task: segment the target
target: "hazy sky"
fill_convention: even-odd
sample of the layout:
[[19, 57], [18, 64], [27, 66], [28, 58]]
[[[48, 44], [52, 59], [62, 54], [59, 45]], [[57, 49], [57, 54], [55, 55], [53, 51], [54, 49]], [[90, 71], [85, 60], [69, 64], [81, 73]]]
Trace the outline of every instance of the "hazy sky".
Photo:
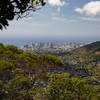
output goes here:
[[69, 38], [67, 37], [75, 38], [73, 37], [78, 38], [76, 37], [84, 38], [88, 37], [91, 38], [100, 39], [100, 1], [94, 0], [46, 0], [46, 6], [45, 6], [41, 9], [37, 11], [30, 17], [21, 19], [18, 21], [15, 20], [10, 22], [10, 25], [6, 30], [0, 31], [0, 37], [3, 38], [1, 37], [8, 38], [6, 37], [15, 38], [24, 38], [22, 37], [28, 38], [32, 37], [41, 38], [48, 38], [46, 37], [53, 38]]

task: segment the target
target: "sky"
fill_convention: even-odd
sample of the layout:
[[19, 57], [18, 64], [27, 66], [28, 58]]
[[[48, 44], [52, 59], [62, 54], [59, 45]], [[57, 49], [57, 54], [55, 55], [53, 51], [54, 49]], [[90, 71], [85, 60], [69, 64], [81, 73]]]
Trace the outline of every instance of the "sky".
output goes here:
[[12, 21], [9, 22], [9, 25], [10, 24], [8, 28], [3, 30], [4, 31], [0, 31], [0, 38], [53, 38], [53, 39], [57, 38], [59, 39], [74, 38], [83, 39], [81, 38], [87, 39], [100, 40], [100, 1], [98, 0], [44, 0], [46, 1], [46, 5], [39, 10], [38, 10], [35, 12], [31, 12], [30, 16], [26, 18], [20, 19], [17, 21], [16, 19]]

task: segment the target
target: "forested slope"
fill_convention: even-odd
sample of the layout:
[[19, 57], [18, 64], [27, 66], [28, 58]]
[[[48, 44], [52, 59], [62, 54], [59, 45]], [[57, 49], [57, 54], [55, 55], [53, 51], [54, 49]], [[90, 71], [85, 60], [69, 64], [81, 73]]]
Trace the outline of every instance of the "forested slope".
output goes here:
[[75, 66], [80, 68], [83, 67], [92, 66], [96, 66], [100, 64], [100, 42], [98, 41], [99, 42], [95, 42], [84, 46], [80, 48], [74, 50], [68, 53], [68, 54], [61, 57], [65, 63], [68, 63]]
[[[100, 100], [100, 84], [98, 83], [96, 83], [94, 84], [95, 79], [94, 78], [100, 79], [100, 75], [98, 71], [99, 70], [95, 70], [95, 72], [98, 72], [98, 74], [91, 74], [91, 70], [92, 72], [91, 68], [88, 69], [88, 73], [92, 75], [90, 75], [86, 78], [85, 79], [80, 76], [73, 76], [68, 73], [65, 72], [61, 73], [49, 73], [50, 71], [48, 70], [52, 70], [58, 68], [56, 67], [61, 67], [61, 68], [65, 67], [64, 64], [61, 59], [55, 56], [47, 54], [43, 54], [37, 55], [31, 52], [22, 50], [17, 48], [17, 47], [12, 45], [8, 45], [6, 46], [1, 43], [0, 44], [0, 100]], [[96, 55], [98, 56], [99, 55], [99, 51], [96, 51]]]

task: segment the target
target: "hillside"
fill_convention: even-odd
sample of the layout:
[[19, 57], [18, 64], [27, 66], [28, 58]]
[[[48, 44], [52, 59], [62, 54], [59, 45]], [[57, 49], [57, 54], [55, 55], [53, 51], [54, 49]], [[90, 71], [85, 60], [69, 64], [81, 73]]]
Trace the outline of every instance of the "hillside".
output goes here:
[[80, 48], [70, 51], [68, 54], [61, 57], [66, 65], [66, 63], [67, 63], [76, 67], [81, 68], [89, 66], [99, 66], [100, 62], [100, 41], [96, 41], [98, 42], [91, 43], [84, 46]]
[[[43, 54], [37, 55], [34, 53], [28, 51], [24, 51], [20, 49], [19, 50], [16, 46], [10, 45], [6, 45], [6, 46], [1, 43], [0, 44], [0, 100], [99, 100], [100, 96], [100, 82], [99, 84], [100, 76], [100, 72], [98, 69], [94, 70], [89, 67], [88, 76], [87, 74], [84, 69], [78, 70], [75, 69], [75, 67], [79, 62], [77, 61], [83, 61], [82, 64], [86, 64], [87, 67], [89, 63], [84, 62], [85, 58], [86, 58], [92, 62], [94, 62], [99, 63], [100, 59], [100, 52], [99, 45], [97, 46], [93, 46], [93, 48], [86, 50], [87, 47], [89, 47], [88, 45], [79, 49], [77, 49], [74, 51], [69, 52], [69, 54], [62, 57], [63, 61], [65, 58], [67, 62], [67, 66], [65, 62], [65, 66], [63, 66], [63, 63], [61, 59], [53, 55], [47, 54]], [[73, 68], [71, 64], [72, 60], [74, 68]], [[81, 52], [83, 52], [83, 51], [87, 53], [87, 55]], [[92, 80], [89, 76], [93, 76]], [[74, 64], [75, 62], [73, 61], [78, 62], [78, 63]], [[84, 75], [88, 77], [84, 78]], [[91, 56], [91, 59], [88, 57]], [[94, 94], [94, 98], [92, 95], [93, 94]], [[97, 60], [93, 61], [93, 59]], [[97, 43], [92, 44], [93, 45]], [[73, 58], [77, 57], [76, 58], [76, 59]], [[82, 66], [81, 64], [80, 67]]]
[[42, 71], [46, 70], [45, 71], [44, 73], [47, 73], [48, 70], [55, 68], [59, 66], [62, 66], [63, 64], [63, 62], [58, 57], [51, 55], [43, 54], [37, 55], [34, 53], [28, 51], [24, 51], [20, 49], [19, 50], [16, 46], [10, 45], [6, 45], [6, 46], [1, 43], [0, 44], [0, 80], [1, 80], [5, 83], [10, 82], [8, 81], [12, 79], [12, 72], [16, 72], [14, 74], [22, 72], [21, 74], [24, 73], [24, 75], [28, 77], [35, 73], [38, 77], [39, 78], [38, 74], [39, 75], [40, 74], [39, 71], [42, 73]]
[[87, 55], [97, 52], [95, 51], [100, 51], [100, 41], [95, 42], [90, 44], [88, 44], [84, 46], [74, 50], [68, 53], [77, 54], [82, 54], [80, 55], [89, 54]]

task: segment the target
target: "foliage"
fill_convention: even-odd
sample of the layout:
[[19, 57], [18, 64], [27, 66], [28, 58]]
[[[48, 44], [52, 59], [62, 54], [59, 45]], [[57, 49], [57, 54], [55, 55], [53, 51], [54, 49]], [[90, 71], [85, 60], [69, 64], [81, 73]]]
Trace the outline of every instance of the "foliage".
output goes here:
[[35, 11], [40, 7], [45, 5], [45, 4], [44, 0], [0, 0], [0, 29], [3, 29], [4, 26], [5, 28], [9, 25], [8, 22], [9, 20], [13, 20], [16, 15], [19, 19], [22, 15], [22, 17], [29, 15], [29, 12], [32, 11], [34, 12]]
[[63, 61], [62, 63], [61, 59], [60, 59], [55, 56], [51, 55], [47, 54], [49, 55], [45, 54], [40, 54], [37, 58], [37, 62], [40, 62], [38, 64], [45, 66], [51, 65], [52, 66], [56, 66], [54, 65], [58, 66], [56, 65], [60, 66], [58, 65], [63, 65]]
[[16, 75], [14, 76], [20, 75], [24, 75], [24, 71], [19, 69], [15, 69], [12, 71], [12, 75]]
[[63, 56], [63, 57], [60, 58], [63, 59], [64, 63], [68, 63], [68, 64], [77, 68], [84, 68], [84, 69], [88, 66], [92, 66], [93, 67], [98, 65], [99, 63], [100, 65], [100, 43], [99, 41], [92, 43], [91, 43], [84, 46], [80, 48], [78, 48], [69, 52], [68, 54]]
[[29, 86], [29, 82], [28, 78], [27, 78], [23, 76], [15, 76], [17, 77], [9, 81], [8, 85], [9, 87], [18, 86], [17, 88], [19, 88], [21, 85], [22, 87], [27, 86], [28, 87]]
[[87, 70], [89, 77], [94, 80], [100, 80], [100, 66], [96, 66], [94, 67], [88, 66], [86, 70]]
[[[86, 67], [89, 75], [91, 77], [83, 78], [79, 77], [81, 76], [73, 76], [68, 73], [57, 74], [53, 74], [49, 73], [49, 71], [57, 68], [58, 67], [63, 67], [63, 63], [61, 59], [55, 56], [47, 54], [43, 54], [37, 55], [33, 53], [28, 51], [24, 51], [19, 49], [15, 46], [11, 45], [4, 46], [1, 42], [0, 47], [0, 100], [100, 100], [100, 87], [99, 83], [95, 83], [94, 85], [95, 80], [92, 79], [94, 78], [99, 80], [100, 78], [99, 66], [90, 67]], [[96, 50], [93, 55], [96, 57], [97, 57], [99, 53]]]
[[7, 69], [11, 69], [14, 68], [14, 65], [11, 63], [4, 60], [0, 60], [0, 69], [5, 69], [3, 70]]
[[3, 84], [3, 83], [0, 79], [0, 88]]
[[100, 89], [99, 91], [100, 86], [98, 85], [93, 85], [88, 83], [88, 80], [80, 78], [81, 77], [69, 77], [69, 74], [65, 73], [66, 74], [54, 74], [50, 76], [50, 80], [48, 84], [45, 92], [46, 98], [47, 99], [41, 99], [44, 100], [99, 100], [100, 98]]

